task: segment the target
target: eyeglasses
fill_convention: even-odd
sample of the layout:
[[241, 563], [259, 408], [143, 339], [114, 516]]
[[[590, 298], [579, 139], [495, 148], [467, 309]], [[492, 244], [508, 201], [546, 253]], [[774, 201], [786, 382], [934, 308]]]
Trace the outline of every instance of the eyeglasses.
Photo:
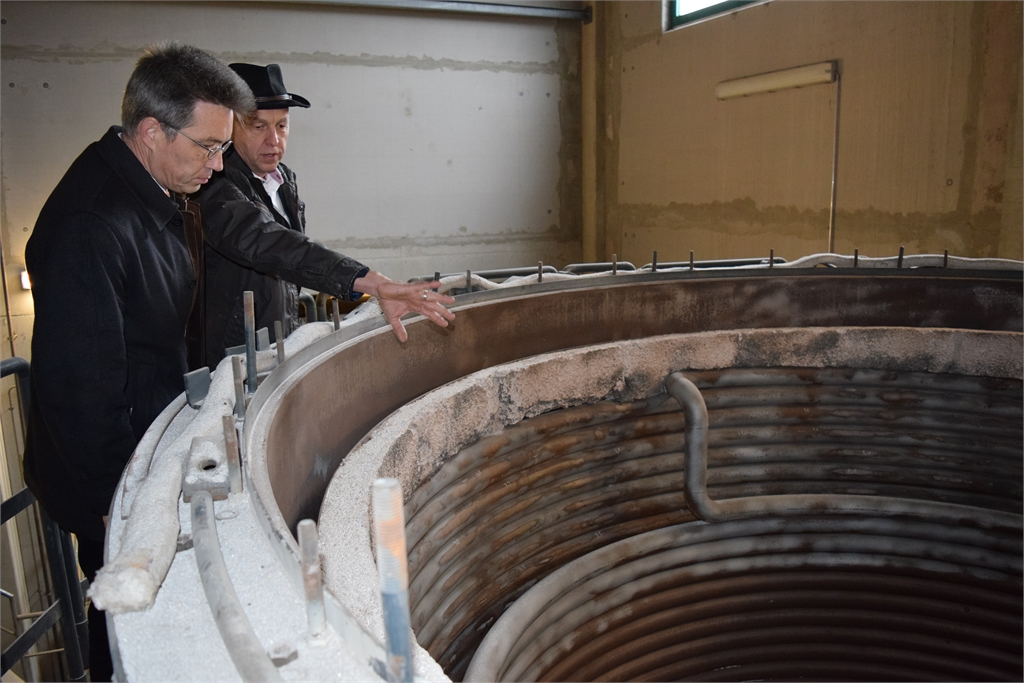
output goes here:
[[213, 159], [217, 154], [226, 152], [232, 146], [232, 140], [229, 140], [219, 146], [213, 147], [209, 147], [192, 138], [179, 129], [176, 128], [167, 124], [162, 124], [170, 129], [174, 130], [179, 133], [184, 137], [205, 150], [207, 154], [207, 159]]

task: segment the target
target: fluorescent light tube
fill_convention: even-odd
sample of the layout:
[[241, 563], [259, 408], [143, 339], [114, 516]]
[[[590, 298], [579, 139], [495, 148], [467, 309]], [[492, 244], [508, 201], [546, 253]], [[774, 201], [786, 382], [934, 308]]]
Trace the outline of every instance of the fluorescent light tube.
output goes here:
[[835, 82], [837, 75], [836, 61], [828, 61], [819, 63], [740, 78], [721, 82], [716, 86], [715, 93], [718, 100], [723, 100], [786, 89]]

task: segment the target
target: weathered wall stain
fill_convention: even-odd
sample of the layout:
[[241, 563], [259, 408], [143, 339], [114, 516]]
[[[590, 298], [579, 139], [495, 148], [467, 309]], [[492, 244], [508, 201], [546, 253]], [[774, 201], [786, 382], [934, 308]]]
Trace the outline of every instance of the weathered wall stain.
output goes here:
[[[246, 52], [210, 50], [221, 60], [229, 63], [245, 59], [260, 63], [295, 63], [386, 68], [398, 67], [418, 70], [483, 71], [498, 73], [543, 74], [558, 74], [562, 72], [561, 61], [537, 62], [520, 62], [466, 61], [425, 56], [399, 56], [364, 54], [354, 55], [338, 54], [319, 51], [308, 53], [264, 51]], [[134, 62], [146, 46], [111, 46], [95, 50], [84, 50], [69, 46], [53, 49], [30, 45], [6, 46], [0, 47], [0, 56], [5, 60], [23, 60], [42, 63], [81, 64], [128, 60]]]
[[[785, 238], [808, 239], [827, 233], [829, 214], [827, 209], [814, 210], [780, 206], [758, 207], [751, 198], [743, 198], [727, 202], [714, 202], [703, 204], [671, 203], [667, 206], [655, 205], [622, 204], [618, 208], [624, 237], [629, 240], [645, 233], [654, 236], [663, 235], [665, 244], [674, 244], [689, 237], [688, 232], [711, 231], [723, 237], [753, 237], [756, 243], [768, 244], [773, 241], [781, 247]], [[992, 240], [999, 236], [1001, 215], [995, 208], [989, 207], [969, 216], [959, 211], [940, 213], [909, 212], [899, 213], [884, 212], [871, 208], [853, 211], [836, 211], [837, 244], [849, 250], [892, 242], [894, 234], [903, 245], [914, 245], [941, 253], [945, 248], [953, 253], [992, 257], [998, 256]], [[971, 243], [970, 238], [980, 236], [979, 241]]]
[[434, 248], [447, 246], [456, 247], [466, 247], [486, 245], [498, 245], [518, 243], [527, 244], [543, 240], [574, 246], [578, 244], [579, 238], [578, 231], [564, 225], [552, 224], [544, 231], [513, 231], [496, 234], [476, 234], [464, 231], [457, 235], [431, 235], [384, 237], [352, 237], [324, 242], [329, 246], [342, 252], [366, 249]]

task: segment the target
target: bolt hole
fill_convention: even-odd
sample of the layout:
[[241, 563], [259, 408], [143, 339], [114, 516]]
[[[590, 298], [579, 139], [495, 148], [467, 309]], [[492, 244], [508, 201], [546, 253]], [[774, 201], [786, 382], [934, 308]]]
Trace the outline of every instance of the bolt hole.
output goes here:
[[205, 471], [214, 470], [217, 466], [217, 462], [211, 459], [207, 459], [200, 464], [200, 468]]

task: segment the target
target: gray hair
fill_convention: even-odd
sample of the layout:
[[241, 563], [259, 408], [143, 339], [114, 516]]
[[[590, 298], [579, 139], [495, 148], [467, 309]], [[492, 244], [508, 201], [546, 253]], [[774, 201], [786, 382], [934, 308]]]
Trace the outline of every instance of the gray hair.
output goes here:
[[161, 122], [166, 133], [168, 126], [179, 130], [192, 124], [195, 106], [200, 101], [226, 107], [236, 112], [247, 112], [255, 109], [256, 103], [248, 86], [234, 71], [205, 51], [175, 42], [169, 42], [150, 46], [139, 59], [126, 87], [121, 109], [122, 125], [126, 135], [131, 136], [140, 122], [150, 116]]

